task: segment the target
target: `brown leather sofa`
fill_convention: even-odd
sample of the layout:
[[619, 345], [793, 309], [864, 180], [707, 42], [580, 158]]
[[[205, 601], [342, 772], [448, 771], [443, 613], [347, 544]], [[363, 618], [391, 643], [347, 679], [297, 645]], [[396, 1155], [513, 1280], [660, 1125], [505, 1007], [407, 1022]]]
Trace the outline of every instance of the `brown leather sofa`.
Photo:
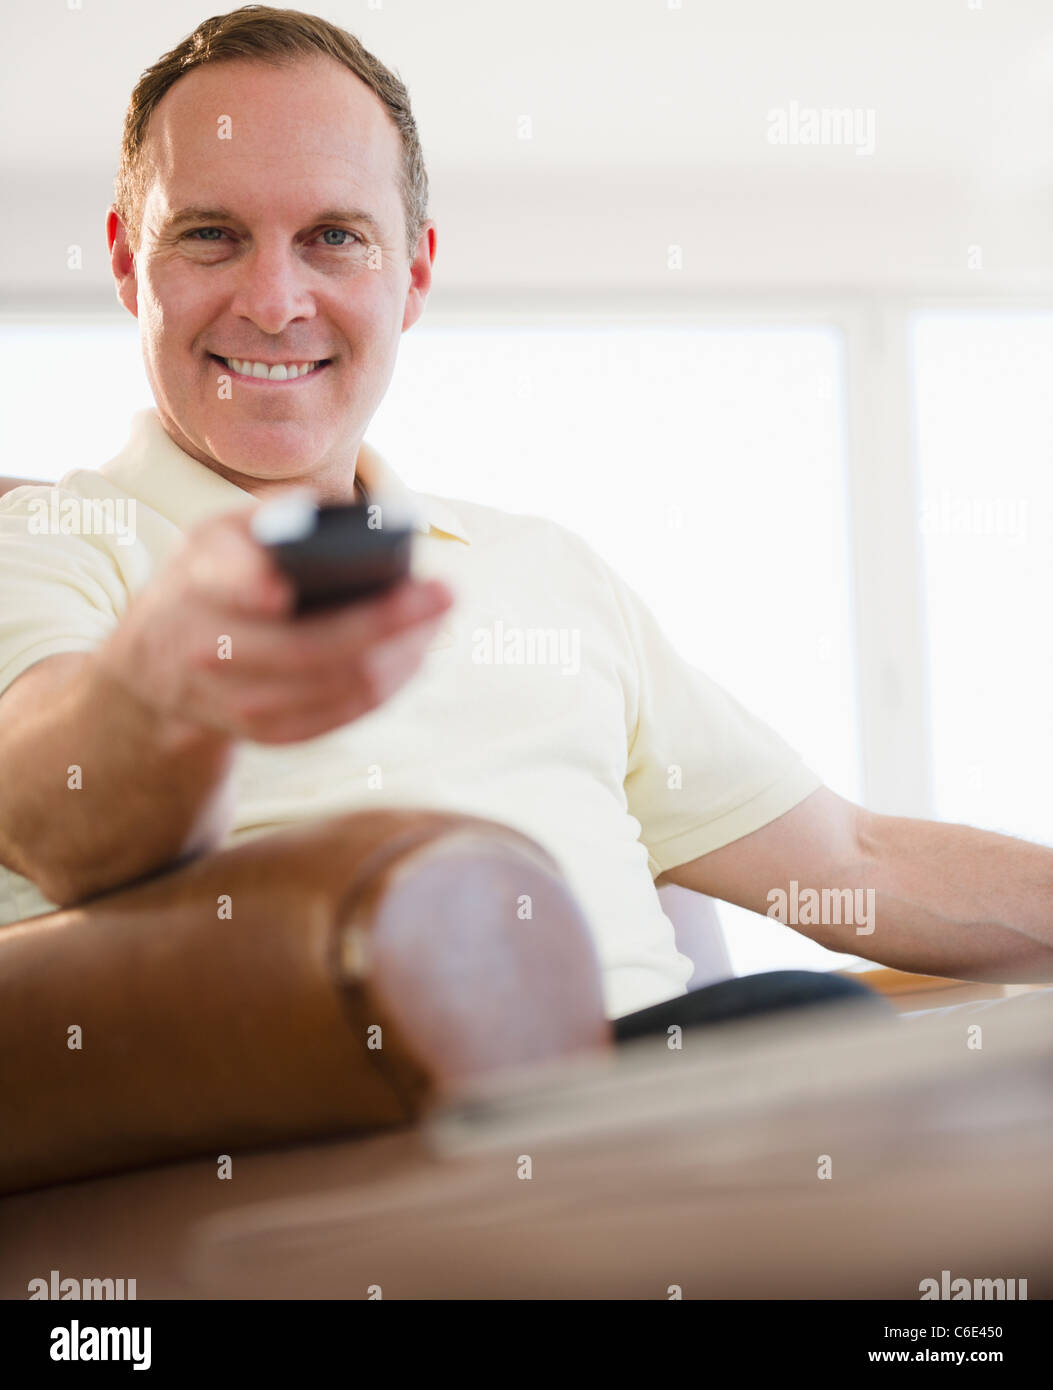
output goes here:
[[[267, 835], [79, 906], [0, 928], [0, 1092], [8, 1114], [0, 1140], [0, 1193], [198, 1154], [238, 1153], [250, 1147], [407, 1125], [431, 1102], [488, 1071], [526, 1066], [610, 1045], [596, 958], [586, 923], [549, 856], [531, 840], [493, 822], [431, 810], [386, 810], [354, 813]], [[533, 905], [530, 921], [519, 920], [516, 908], [525, 893]]]

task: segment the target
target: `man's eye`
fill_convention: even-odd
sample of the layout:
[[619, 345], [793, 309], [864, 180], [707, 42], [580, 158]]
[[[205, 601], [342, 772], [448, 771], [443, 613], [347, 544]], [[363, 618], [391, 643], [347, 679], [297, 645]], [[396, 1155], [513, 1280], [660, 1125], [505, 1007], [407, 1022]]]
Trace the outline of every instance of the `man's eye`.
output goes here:
[[199, 239], [207, 241], [213, 241], [224, 235], [222, 229], [214, 227], [205, 227], [192, 230], [186, 235], [192, 239]]
[[328, 228], [322, 234], [322, 238], [326, 245], [337, 247], [348, 245], [347, 241], [333, 240], [331, 238], [353, 237], [357, 241], [361, 242], [363, 239], [356, 234], [346, 229], [336, 228]]

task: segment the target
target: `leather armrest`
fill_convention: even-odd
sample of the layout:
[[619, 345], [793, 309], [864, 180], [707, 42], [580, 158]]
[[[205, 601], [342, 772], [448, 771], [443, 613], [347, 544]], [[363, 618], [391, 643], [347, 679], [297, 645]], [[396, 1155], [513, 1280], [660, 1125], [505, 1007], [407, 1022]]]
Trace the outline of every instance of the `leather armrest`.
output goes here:
[[432, 1077], [372, 989], [362, 947], [392, 867], [424, 846], [468, 830], [523, 857], [552, 869], [552, 860], [530, 840], [503, 826], [467, 815], [413, 809], [359, 812], [268, 834], [79, 906], [0, 928], [0, 1193], [196, 1154], [231, 1154], [236, 1149], [407, 1124], [419, 1114], [432, 1093]]
[[876, 967], [863, 971], [840, 970], [833, 973], [867, 986], [887, 998], [897, 1011], [904, 1012], [980, 1000], [1004, 998], [1017, 991], [1018, 987], [992, 983], [976, 983], [949, 977], [930, 976], [883, 967]]

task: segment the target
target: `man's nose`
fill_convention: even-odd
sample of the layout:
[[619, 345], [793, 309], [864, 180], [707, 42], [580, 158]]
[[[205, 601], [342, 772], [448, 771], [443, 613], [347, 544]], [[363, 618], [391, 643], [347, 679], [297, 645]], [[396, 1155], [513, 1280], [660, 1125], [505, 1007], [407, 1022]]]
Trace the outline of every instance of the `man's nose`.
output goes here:
[[250, 319], [262, 332], [273, 335], [281, 333], [291, 321], [315, 317], [314, 299], [307, 285], [308, 271], [298, 260], [295, 249], [276, 247], [257, 247], [242, 263], [238, 282], [231, 308], [236, 315]]

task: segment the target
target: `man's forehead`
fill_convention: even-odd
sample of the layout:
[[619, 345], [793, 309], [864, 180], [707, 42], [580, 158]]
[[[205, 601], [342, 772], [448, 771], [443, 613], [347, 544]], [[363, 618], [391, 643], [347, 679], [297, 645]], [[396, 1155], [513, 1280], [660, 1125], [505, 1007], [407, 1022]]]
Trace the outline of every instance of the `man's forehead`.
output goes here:
[[347, 68], [320, 55], [318, 60], [308, 59], [278, 66], [249, 60], [205, 65], [180, 78], [162, 98], [150, 124], [147, 141], [156, 170], [171, 174], [182, 157], [229, 166], [277, 167], [293, 158], [309, 162], [314, 169], [346, 167], [346, 173], [387, 179], [400, 152], [398, 134], [380, 99]]

